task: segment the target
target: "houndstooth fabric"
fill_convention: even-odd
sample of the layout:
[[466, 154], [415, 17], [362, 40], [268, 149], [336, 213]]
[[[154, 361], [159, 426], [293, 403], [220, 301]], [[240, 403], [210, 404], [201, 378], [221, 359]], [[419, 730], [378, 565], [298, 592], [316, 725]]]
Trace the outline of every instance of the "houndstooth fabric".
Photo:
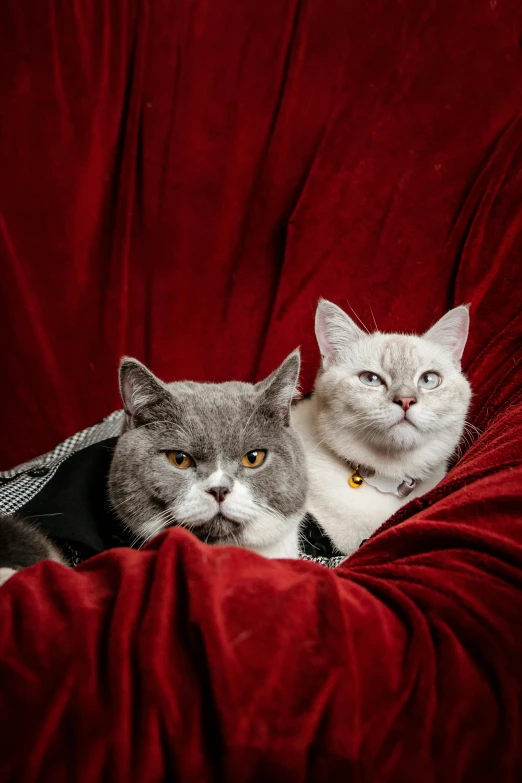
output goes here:
[[310, 555], [302, 554], [301, 553], [300, 558], [304, 560], [308, 560], [329, 568], [334, 568], [340, 565], [345, 559], [346, 561], [346, 556], [337, 556], [328, 558], [326, 557], [314, 557]]
[[53, 477], [63, 461], [76, 452], [91, 445], [109, 438], [118, 436], [121, 430], [124, 415], [122, 410], [112, 413], [101, 422], [73, 435], [58, 445], [52, 451], [7, 471], [0, 472], [0, 513], [9, 514], [15, 512], [36, 496]]
[[[101, 422], [75, 434], [56, 446], [52, 451], [7, 471], [0, 472], [0, 513], [11, 514], [16, 512], [36, 496], [53, 477], [62, 463], [73, 454], [89, 446], [109, 438], [117, 437], [120, 433], [124, 416], [123, 411], [119, 410], [112, 413]], [[346, 557], [314, 557], [310, 555], [302, 554], [301, 558], [331, 568], [339, 566]], [[78, 564], [72, 556], [71, 561], [73, 565]]]

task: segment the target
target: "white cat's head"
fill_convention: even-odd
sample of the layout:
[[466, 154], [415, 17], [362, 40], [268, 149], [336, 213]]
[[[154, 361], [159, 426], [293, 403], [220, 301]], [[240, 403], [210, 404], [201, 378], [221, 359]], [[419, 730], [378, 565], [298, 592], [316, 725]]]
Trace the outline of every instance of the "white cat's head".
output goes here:
[[406, 462], [409, 472], [418, 465], [415, 475], [420, 479], [434, 466], [451, 456], [461, 437], [471, 397], [470, 386], [462, 372], [460, 362], [467, 338], [469, 323], [468, 307], [460, 306], [450, 311], [423, 335], [388, 334], [377, 332], [369, 334], [359, 328], [351, 318], [333, 303], [321, 299], [316, 312], [316, 334], [322, 358], [322, 364], [317, 379], [315, 389], [319, 404], [318, 432], [329, 447], [341, 456], [380, 469], [386, 464]]

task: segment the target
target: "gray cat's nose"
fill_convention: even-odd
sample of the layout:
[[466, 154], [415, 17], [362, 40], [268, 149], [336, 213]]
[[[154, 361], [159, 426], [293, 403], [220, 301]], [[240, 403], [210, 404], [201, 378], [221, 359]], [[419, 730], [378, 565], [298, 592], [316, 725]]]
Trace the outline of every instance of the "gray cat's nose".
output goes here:
[[396, 404], [400, 405], [404, 411], [407, 411], [411, 405], [415, 404], [418, 400], [414, 397], [397, 397], [392, 401]]
[[218, 503], [221, 503], [230, 492], [230, 488], [226, 486], [215, 486], [217, 487], [212, 487], [206, 490], [210, 494], [215, 498]]

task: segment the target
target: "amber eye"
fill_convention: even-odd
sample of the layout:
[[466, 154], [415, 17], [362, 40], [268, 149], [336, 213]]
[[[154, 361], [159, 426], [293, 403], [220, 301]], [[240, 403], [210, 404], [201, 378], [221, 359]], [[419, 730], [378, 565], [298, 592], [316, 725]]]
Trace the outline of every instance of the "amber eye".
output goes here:
[[266, 450], [253, 450], [248, 452], [243, 456], [241, 460], [241, 464], [245, 467], [250, 468], [256, 468], [260, 466], [264, 461], [266, 457]]
[[194, 465], [194, 461], [191, 456], [182, 451], [167, 451], [167, 456], [172, 465], [180, 469], [186, 469]]

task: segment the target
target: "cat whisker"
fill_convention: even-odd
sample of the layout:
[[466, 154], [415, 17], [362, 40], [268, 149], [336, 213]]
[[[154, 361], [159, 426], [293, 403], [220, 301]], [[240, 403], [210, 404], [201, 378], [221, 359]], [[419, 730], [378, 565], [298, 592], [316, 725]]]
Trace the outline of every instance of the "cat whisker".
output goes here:
[[301, 551], [304, 547], [301, 545], [307, 544], [318, 551], [319, 551], [318, 547], [315, 546], [306, 536], [303, 530], [300, 527], [298, 534], [298, 541], [300, 545], [299, 548]]
[[138, 548], [140, 549], [167, 526], [169, 526], [164, 523], [170, 520], [173, 524], [174, 521], [172, 509], [167, 509], [166, 512], [162, 512], [151, 520], [150, 520], [149, 524], [156, 523], [153, 529], [142, 542]]
[[263, 400], [262, 401], [262, 397], [254, 406], [244, 425], [241, 430], [239, 437], [240, 442], [243, 439], [249, 425], [254, 415], [259, 409], [261, 405]]
[[257, 500], [256, 505], [261, 508], [269, 515], [273, 518], [281, 522], [285, 522], [285, 517], [274, 509], [267, 505]]
[[457, 447], [459, 451], [458, 459], [462, 459], [463, 451], [462, 444], [464, 445], [466, 451], [471, 448], [482, 433], [481, 430], [469, 422], [465, 422], [464, 425], [461, 440]]
[[348, 305], [352, 313], [357, 320], [361, 326], [362, 329], [368, 334], [370, 334], [370, 332], [362, 320], [356, 313], [353, 307], [348, 303]]
[[[152, 531], [145, 537], [145, 542], [155, 535], [156, 535], [167, 525], [164, 523], [174, 522], [173, 513], [172, 509], [168, 508], [146, 522], [148, 528], [152, 527]], [[137, 534], [130, 546], [135, 546], [137, 542], [143, 539], [143, 534]]]
[[140, 493], [136, 492], [130, 494], [126, 497], [121, 502], [117, 503], [111, 503], [111, 508], [116, 509], [121, 507], [126, 504], [132, 503], [134, 500], [138, 498]]
[[378, 331], [379, 331], [376, 321], [371, 305], [370, 306], [370, 310], [375, 327], [375, 330]]

